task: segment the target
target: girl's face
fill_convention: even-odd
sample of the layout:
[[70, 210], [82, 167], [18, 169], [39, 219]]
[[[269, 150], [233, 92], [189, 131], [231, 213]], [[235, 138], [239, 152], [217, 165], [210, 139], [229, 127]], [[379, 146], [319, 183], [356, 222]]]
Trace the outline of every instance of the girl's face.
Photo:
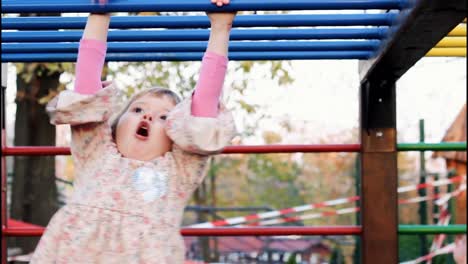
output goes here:
[[172, 100], [166, 96], [158, 96], [147, 94], [137, 99], [130, 105], [125, 113], [121, 117], [116, 128], [116, 142], [118, 150], [124, 157], [132, 159], [147, 161], [162, 156], [172, 148], [172, 142], [166, 134], [164, 127], [167, 115], [175, 106]]

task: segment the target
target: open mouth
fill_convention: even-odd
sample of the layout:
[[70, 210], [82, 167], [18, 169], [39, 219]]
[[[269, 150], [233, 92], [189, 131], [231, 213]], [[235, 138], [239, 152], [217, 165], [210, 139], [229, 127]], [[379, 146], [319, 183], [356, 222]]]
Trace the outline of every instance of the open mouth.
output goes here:
[[137, 129], [136, 134], [137, 138], [146, 140], [149, 136], [150, 128], [149, 124], [145, 121], [141, 121]]

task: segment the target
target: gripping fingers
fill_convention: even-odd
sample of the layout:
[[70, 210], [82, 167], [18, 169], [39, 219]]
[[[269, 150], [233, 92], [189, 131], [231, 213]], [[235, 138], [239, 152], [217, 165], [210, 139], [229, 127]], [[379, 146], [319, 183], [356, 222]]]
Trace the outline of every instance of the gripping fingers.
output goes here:
[[228, 5], [230, 2], [230, 0], [211, 0], [211, 3], [215, 4], [219, 7], [222, 7], [224, 5]]
[[108, 3], [108, 0], [91, 0], [92, 3], [99, 3], [100, 5], [104, 5]]

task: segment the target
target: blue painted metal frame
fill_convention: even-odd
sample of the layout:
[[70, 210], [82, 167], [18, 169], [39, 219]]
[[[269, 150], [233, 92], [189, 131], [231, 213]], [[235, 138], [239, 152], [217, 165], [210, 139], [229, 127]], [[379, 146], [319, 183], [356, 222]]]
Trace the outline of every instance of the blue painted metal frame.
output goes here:
[[[309, 60], [328, 59], [332, 60], [343, 59], [369, 59], [374, 53], [367, 51], [302, 51], [296, 52], [292, 51], [290, 52], [229, 52], [229, 59], [234, 61], [253, 60]], [[200, 61], [204, 53], [200, 52], [161, 53], [134, 53], [108, 53], [106, 57], [106, 61]], [[33, 53], [29, 54], [23, 53], [4, 53], [1, 58], [2, 62], [75, 62], [77, 58], [77, 53]]]
[[[281, 40], [304, 39], [380, 39], [385, 38], [388, 28], [386, 27], [380, 27], [378, 28], [357, 28], [295, 29], [253, 29], [249, 30], [243, 29], [232, 29], [230, 40]], [[108, 41], [185, 41], [208, 40], [209, 34], [209, 30], [201, 29], [194, 29], [184, 30], [119, 30], [109, 31], [108, 37]], [[71, 31], [30, 31], [2, 32], [1, 38], [3, 43], [8, 42], [75, 42], [80, 40], [82, 36], [82, 31], [75, 30]]]
[[[380, 40], [360, 40], [356, 41], [266, 41], [232, 41], [229, 46], [229, 51], [255, 51], [259, 52], [272, 51], [333, 51], [354, 50], [373, 51], [377, 50], [380, 44]], [[108, 42], [107, 49], [108, 52], [202, 52], [206, 50], [207, 42], [201, 42], [190, 41], [186, 42]], [[79, 43], [1, 43], [1, 53], [51, 53], [55, 52], [62, 53], [74, 53], [78, 52]]]
[[[397, 15], [394, 13], [383, 13], [379, 14], [323, 14], [305, 15], [299, 14], [289, 15], [240, 15], [236, 17], [233, 23], [233, 27], [284, 27], [307, 26], [361, 26], [365, 25], [374, 26], [388, 26], [392, 25]], [[111, 16], [110, 28], [117, 28], [121, 29], [138, 28], [208, 28], [210, 24], [207, 16]], [[68, 29], [83, 29], [86, 23], [87, 17], [10, 17], [1, 19], [2, 29], [39, 30]]]
[[401, 9], [405, 8], [407, 4], [407, 0], [299, 0], [236, 0], [227, 6], [220, 8], [205, 0], [179, 0], [175, 1], [165, 0], [156, 1], [152, 0], [113, 0], [106, 5], [101, 6], [97, 4], [93, 4], [90, 0], [64, 0], [60, 1], [54, 0], [3, 0], [1, 9], [3, 13], [36, 13], [59, 12], [64, 13], [69, 12], [73, 13], [80, 12], [129, 12], [152, 11], [162, 12], [167, 11], [230, 11], [263, 10], [332, 10], [343, 9]]

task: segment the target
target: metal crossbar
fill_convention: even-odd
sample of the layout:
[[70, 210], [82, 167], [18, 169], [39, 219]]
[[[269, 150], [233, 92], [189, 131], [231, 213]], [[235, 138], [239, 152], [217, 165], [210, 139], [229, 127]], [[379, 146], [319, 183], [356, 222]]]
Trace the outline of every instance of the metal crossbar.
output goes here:
[[[381, 14], [321, 14], [305, 15], [301, 14], [269, 15], [240, 15], [236, 17], [233, 23], [233, 27], [277, 27], [322, 26], [389, 26], [393, 24], [397, 15], [394, 13], [383, 13]], [[173, 29], [182, 28], [208, 28], [211, 24], [206, 16], [112, 16], [110, 23], [110, 28], [126, 29], [135, 28], [169, 28]], [[86, 17], [8, 17], [2, 19], [2, 29], [37, 30], [66, 29], [83, 29], [86, 23]]]
[[[380, 27], [378, 28], [344, 28], [282, 29], [231, 29], [230, 40], [287, 40], [310, 39], [382, 39], [386, 37], [388, 29], [387, 27]], [[177, 30], [110, 30], [108, 36], [108, 41], [193, 41], [208, 40], [210, 31], [205, 29], [181, 29]], [[83, 32], [80, 30], [69, 30], [67, 31], [32, 31], [2, 32], [2, 43], [11, 42], [76, 42], [81, 39]]]
[[244, 0], [237, 0], [226, 6], [221, 9], [207, 1], [203, 0], [179, 0], [175, 1], [165, 0], [158, 1], [148, 0], [114, 0], [104, 6], [92, 3], [88, 0], [65, 0], [61, 1], [51, 0], [3, 0], [1, 9], [3, 13], [38, 13], [57, 12], [66, 13], [89, 12], [136, 12], [147, 11], [164, 12], [168, 11], [172, 12], [181, 11], [246, 11], [269, 10], [332, 10], [355, 9], [401, 9], [408, 6], [408, 1], [402, 0], [319, 0], [312, 1], [310, 0], [264, 0], [260, 1]]
[[[272, 153], [293, 153], [297, 152], [306, 153], [335, 152], [360, 152], [361, 148], [361, 144], [322, 144], [320, 145], [261, 145], [230, 146], [225, 148], [221, 153], [224, 154], [249, 154]], [[69, 155], [71, 150], [67, 147], [29, 146], [19, 146], [15, 147], [2, 147], [2, 153], [6, 156], [17, 156], [26, 155], [30, 156], [41, 155]], [[467, 142], [444, 142], [442, 143], [401, 143], [397, 144], [398, 151], [467, 151]]]
[[[380, 40], [360, 40], [354, 41], [349, 41], [251, 41], [232, 41], [229, 45], [229, 51], [233, 52], [246, 51], [252, 52], [279, 51], [357, 51], [374, 51], [379, 48]], [[206, 50], [207, 41], [196, 41], [178, 42], [171, 41], [167, 42], [107, 42], [107, 52], [111, 53], [116, 52], [202, 52]], [[1, 43], [1, 49], [2, 53], [45, 53], [49, 52], [68, 53], [78, 53], [79, 43], [69, 43], [65, 42], [51, 43], [39, 43]]]
[[[316, 60], [325, 59], [329, 60], [356, 59], [367, 59], [371, 58], [373, 53], [368, 51], [285, 51], [283, 52], [230, 52], [229, 57], [230, 61], [266, 60], [270, 61], [277, 60]], [[149, 53], [144, 52], [140, 53], [108, 53], [106, 57], [106, 61], [133, 61], [137, 62], [148, 61], [201, 61], [204, 53], [200, 52], [160, 53]], [[7, 53], [2, 55], [2, 62], [75, 62], [77, 58], [77, 53], [32, 53], [28, 54], [24, 53]]]

